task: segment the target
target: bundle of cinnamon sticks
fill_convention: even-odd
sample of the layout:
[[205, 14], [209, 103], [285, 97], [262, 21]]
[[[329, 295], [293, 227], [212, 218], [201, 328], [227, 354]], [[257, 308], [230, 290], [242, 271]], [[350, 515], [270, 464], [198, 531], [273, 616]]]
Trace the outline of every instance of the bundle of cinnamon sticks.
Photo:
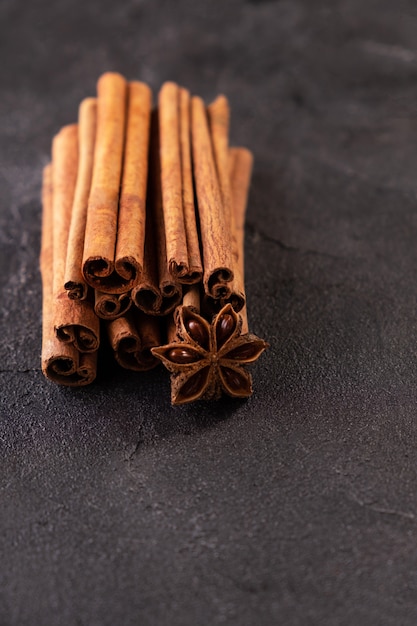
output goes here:
[[75, 386], [90, 384], [96, 376], [100, 334], [106, 332], [118, 363], [123, 367], [139, 371], [149, 370], [162, 362], [171, 373], [171, 397], [173, 404], [181, 404], [202, 398], [218, 398], [223, 392], [234, 397], [248, 397], [252, 392], [252, 380], [244, 365], [256, 360], [268, 344], [249, 333], [244, 284], [244, 220], [253, 159], [248, 149], [229, 147], [230, 112], [227, 99], [222, 95], [209, 105], [171, 81], [163, 85], [153, 108], [151, 89], [142, 82], [127, 82], [119, 73], [106, 73], [98, 80], [96, 97], [81, 101], [77, 123], [63, 127], [52, 141], [52, 161], [44, 168], [42, 197], [43, 213], [40, 263], [43, 288], [43, 320], [42, 369], [46, 377], [60, 384]]

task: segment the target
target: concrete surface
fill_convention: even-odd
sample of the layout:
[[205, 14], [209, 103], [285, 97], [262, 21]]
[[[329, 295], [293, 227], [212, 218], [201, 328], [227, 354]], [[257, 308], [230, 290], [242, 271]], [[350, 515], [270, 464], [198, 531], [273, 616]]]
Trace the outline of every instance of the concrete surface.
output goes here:
[[[216, 625], [413, 626], [417, 623], [416, 318], [417, 266], [417, 8], [412, 0], [175, 1], [43, 1], [3, 0], [0, 6], [0, 368], [0, 625], [5, 626], [175, 626]], [[74, 391], [49, 384], [40, 373], [41, 291], [38, 267], [41, 170], [48, 160], [52, 135], [64, 124], [75, 121], [79, 100], [94, 93], [97, 76], [109, 69], [149, 83], [155, 92], [166, 79], [174, 79], [208, 100], [223, 91], [232, 104], [232, 140], [255, 151], [255, 167], [246, 240], [248, 306], [252, 331], [270, 341], [271, 348], [252, 369], [256, 391], [250, 400], [171, 409], [167, 376], [160, 370], [137, 376], [111, 366], [105, 353], [101, 359], [101, 376], [92, 387]]]

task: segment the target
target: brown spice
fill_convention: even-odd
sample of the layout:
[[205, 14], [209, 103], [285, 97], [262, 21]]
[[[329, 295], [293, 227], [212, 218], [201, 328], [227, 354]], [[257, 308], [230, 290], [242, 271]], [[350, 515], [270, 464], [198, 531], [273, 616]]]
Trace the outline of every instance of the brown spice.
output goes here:
[[78, 132], [77, 125], [64, 126], [54, 138], [52, 146], [52, 197], [53, 251], [53, 293], [54, 297], [53, 314], [53, 325], [58, 339], [63, 342], [73, 344], [80, 352], [93, 352], [98, 349], [99, 341], [99, 322], [94, 313], [91, 302], [87, 300], [70, 300], [64, 287], [65, 265], [67, 254], [68, 236], [76, 182], [78, 158]]
[[186, 292], [184, 294], [182, 304], [184, 306], [186, 306], [194, 311], [194, 312], [199, 313], [200, 311], [200, 285], [193, 285], [188, 287]]
[[233, 271], [233, 277], [230, 294], [217, 300], [208, 294], [205, 299], [205, 307], [212, 312], [218, 312], [225, 304], [230, 303], [237, 313], [245, 306], [245, 293], [243, 276], [241, 273], [238, 261], [239, 253], [235, 229], [235, 220], [230, 175], [229, 131], [230, 111], [226, 96], [219, 96], [207, 108], [216, 167], [222, 198], [225, 215], [230, 227], [230, 243], [232, 255]]
[[64, 286], [68, 293], [68, 297], [72, 299], [83, 300], [87, 298], [88, 287], [81, 272], [88, 201], [90, 191], [93, 166], [95, 139], [96, 132], [97, 102], [95, 98], [87, 98], [81, 102], [79, 109], [78, 140], [79, 149], [78, 170], [68, 238], [67, 254], [65, 266]]
[[[214, 318], [210, 326], [202, 316], [195, 313], [199, 306], [198, 292], [196, 288], [187, 295], [192, 306], [182, 306], [177, 309], [175, 318], [176, 322], [169, 335], [170, 342], [165, 346], [153, 349], [154, 353], [171, 373], [171, 399], [173, 404], [184, 404], [201, 398], [208, 399], [218, 398], [223, 392], [234, 397], [248, 397], [252, 392], [252, 378], [243, 365], [254, 362], [268, 346], [265, 341], [248, 332], [246, 306], [237, 314], [230, 303], [225, 305]], [[236, 231], [236, 253], [234, 263], [242, 278], [244, 273], [244, 221], [253, 159], [251, 152], [243, 148], [237, 148], [230, 151], [231, 195], [231, 206], [234, 213], [234, 222]]]
[[184, 293], [181, 305], [176, 308], [173, 314], [167, 318], [166, 334], [168, 339], [168, 343], [176, 342], [178, 338], [178, 334], [177, 330], [179, 322], [179, 317], [184, 307], [192, 311], [193, 313], [200, 314], [200, 305], [201, 297], [199, 285], [192, 285], [187, 287]]
[[221, 192], [218, 181], [205, 105], [201, 98], [193, 97], [191, 105], [192, 116], [192, 143], [194, 170], [203, 254], [204, 274], [203, 280], [205, 292], [214, 298], [228, 297], [230, 293], [230, 283], [233, 279], [232, 258], [230, 247], [230, 224], [225, 214]]
[[[152, 94], [150, 89], [146, 84], [139, 82], [130, 82], [128, 86], [128, 98], [126, 140], [124, 150], [123, 170], [118, 219], [118, 226], [115, 267], [119, 275], [129, 274], [130, 268], [134, 268], [138, 279], [143, 267], [146, 213], [146, 201], [148, 170], [148, 158]], [[138, 281], [132, 278], [132, 285]]]
[[[150, 109], [150, 93], [147, 87], [136, 83], [129, 90], [129, 99], [127, 103], [128, 85], [121, 75], [114, 73], [106, 73], [99, 79], [97, 87], [98, 95], [97, 131], [92, 182], [88, 208], [83, 259], [83, 272], [85, 280], [91, 286], [107, 293], [123, 293], [129, 291], [139, 280], [143, 250], [143, 207], [144, 195], [143, 182], [146, 178], [146, 161], [142, 160], [147, 151], [148, 136], [146, 132]], [[142, 166], [136, 169], [136, 158], [126, 164], [122, 180], [122, 164], [125, 141], [125, 124], [127, 104], [127, 143], [129, 154], [139, 146], [138, 157]], [[118, 227], [119, 197], [121, 182], [126, 186], [122, 190], [122, 206], [120, 222]], [[127, 222], [134, 211], [138, 211], [132, 225]]]
[[245, 301], [244, 307], [239, 311], [242, 318], [242, 334], [248, 333], [248, 326], [246, 300], [243, 278], [244, 276], [244, 243], [246, 210], [253, 165], [253, 155], [248, 149], [240, 147], [230, 149], [230, 168], [231, 188], [235, 236], [236, 242], [238, 269], [238, 276], [242, 277], [242, 283], [238, 285], [233, 284], [232, 294], [241, 289], [241, 285], [243, 285], [243, 293]]
[[180, 279], [188, 273], [188, 254], [183, 212], [181, 162], [179, 127], [179, 87], [175, 83], [167, 82], [162, 87], [159, 94], [159, 127], [161, 182], [167, 254], [168, 269], [172, 276], [176, 280]]
[[204, 303], [205, 310], [214, 314], [218, 312], [225, 304], [230, 303], [236, 312], [241, 312], [244, 318], [246, 314], [246, 299], [244, 283], [244, 227], [247, 199], [250, 183], [253, 161], [252, 153], [245, 148], [231, 148], [228, 150], [229, 162], [231, 207], [233, 219], [232, 225], [233, 229], [233, 242], [232, 240], [234, 278], [232, 282], [230, 295], [225, 298], [215, 299], [209, 296], [205, 296]]
[[254, 362], [267, 347], [266, 342], [253, 335], [241, 335], [242, 320], [229, 303], [216, 315], [211, 324], [188, 307], [181, 307], [178, 314], [177, 329], [177, 340], [164, 346], [152, 349], [152, 353], [159, 358], [171, 373], [171, 400], [174, 405], [188, 403], [201, 398], [208, 399], [218, 399], [223, 391], [230, 396], [243, 398], [252, 395], [252, 378], [242, 365]]
[[148, 315], [159, 315], [162, 307], [162, 298], [159, 286], [158, 273], [158, 266], [156, 256], [158, 254], [154, 233], [153, 219], [150, 202], [148, 202], [146, 212], [145, 245], [145, 249], [143, 269], [138, 285], [134, 287], [131, 293], [132, 300], [137, 307]]
[[182, 194], [183, 212], [187, 244], [188, 264], [188, 273], [181, 277], [180, 282], [187, 284], [199, 283], [202, 279], [203, 273], [196, 219], [196, 209], [194, 199], [193, 179], [191, 155], [190, 102], [190, 93], [185, 89], [180, 87], [179, 94], [180, 120], [180, 140], [181, 162], [182, 184]]
[[[220, 95], [207, 107], [207, 111], [216, 170], [222, 198], [224, 215], [226, 220], [230, 226], [230, 234], [232, 243], [235, 241], [233, 229], [232, 201], [231, 194], [229, 170], [229, 140], [230, 108], [226, 96]], [[236, 256], [236, 246], [232, 245], [232, 253]]]
[[[253, 157], [247, 149], [229, 149], [229, 104], [222, 95], [206, 108], [201, 98], [190, 99], [189, 92], [174, 83], [165, 83], [159, 95], [159, 111], [151, 115], [151, 92], [145, 84], [134, 82], [129, 84], [118, 74], [106, 73], [98, 81], [98, 100], [88, 98], [80, 105], [79, 124], [63, 128], [53, 142], [53, 166], [45, 167], [43, 193], [43, 223], [41, 265], [43, 285], [43, 340], [42, 367], [46, 376], [63, 384], [82, 385], [94, 380], [99, 336], [99, 316], [110, 321], [106, 325], [116, 358], [123, 367], [140, 371], [152, 368], [161, 360], [171, 373], [173, 404], [181, 404], [201, 398], [218, 398], [223, 392], [235, 397], [248, 397], [252, 392], [251, 377], [243, 365], [254, 362], [268, 345], [248, 331], [243, 274], [244, 221]], [[183, 300], [168, 323], [169, 344], [160, 347], [160, 327], [155, 315], [166, 315], [180, 303], [184, 288]], [[210, 324], [200, 313], [200, 297], [218, 312]], [[198, 206], [201, 242], [197, 230], [193, 175]], [[132, 300], [151, 317], [131, 308]], [[201, 266], [200, 243], [204, 259], [204, 274]], [[95, 297], [95, 314], [88, 296]]]
[[73, 344], [63, 343], [57, 339], [54, 328], [54, 309], [55, 301], [53, 295], [53, 247], [52, 166], [50, 164], [44, 168], [43, 176], [42, 199], [43, 210], [42, 217], [42, 234], [40, 260], [40, 265], [42, 280], [42, 294], [43, 298], [42, 311], [42, 354], [41, 361], [43, 374], [49, 379], [57, 383], [72, 386], [79, 386], [91, 383], [96, 375], [96, 369], [97, 353], [80, 354]]
[[108, 323], [107, 328], [109, 339], [113, 349], [117, 362], [124, 368], [137, 371], [145, 371], [153, 368], [159, 364], [159, 360], [152, 353], [150, 349], [160, 344], [160, 332], [158, 320], [154, 317], [150, 317], [138, 311], [128, 314]]
[[181, 302], [182, 288], [178, 281], [174, 279], [169, 270], [167, 259], [167, 242], [162, 201], [161, 176], [160, 171], [159, 144], [158, 114], [155, 109], [152, 115], [151, 134], [149, 184], [146, 221], [144, 269], [139, 284], [132, 291], [132, 298], [137, 307], [148, 315], [167, 315]]
[[121, 294], [111, 294], [105, 293], [95, 290], [94, 294], [95, 298], [94, 311], [99, 318], [106, 320], [112, 320], [126, 314], [132, 304], [132, 300], [129, 292]]

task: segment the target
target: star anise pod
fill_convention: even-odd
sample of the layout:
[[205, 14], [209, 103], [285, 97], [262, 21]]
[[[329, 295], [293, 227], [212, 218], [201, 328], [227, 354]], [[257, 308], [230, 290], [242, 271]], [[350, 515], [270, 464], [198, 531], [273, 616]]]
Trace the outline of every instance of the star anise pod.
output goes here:
[[223, 391], [230, 396], [242, 398], [250, 396], [252, 392], [252, 378], [243, 366], [256, 360], [268, 345], [265, 341], [249, 333], [242, 335], [242, 319], [228, 303], [214, 318], [211, 324], [189, 307], [183, 306], [178, 309], [177, 320], [177, 340], [166, 345], [152, 349], [152, 353], [159, 358], [171, 373], [171, 400], [174, 405], [187, 403], [201, 398], [218, 399]]

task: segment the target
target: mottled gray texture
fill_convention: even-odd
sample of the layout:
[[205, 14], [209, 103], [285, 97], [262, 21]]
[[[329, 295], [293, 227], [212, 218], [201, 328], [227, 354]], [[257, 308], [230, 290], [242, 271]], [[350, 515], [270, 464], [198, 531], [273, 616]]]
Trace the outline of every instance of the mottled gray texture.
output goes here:
[[[45, 1], [2, 0], [0, 7], [0, 326], [0, 495], [0, 626], [194, 626], [199, 624], [241, 626], [415, 626], [417, 619], [416, 293], [417, 289], [417, 11], [413, 0], [177, 1]], [[81, 390], [60, 389], [44, 380], [40, 370], [41, 302], [38, 266], [41, 168], [48, 160], [52, 135], [63, 125], [75, 120], [80, 99], [94, 93], [96, 77], [105, 70], [118, 70], [157, 89], [165, 79], [175, 79], [208, 100], [219, 92], [227, 93], [233, 109], [232, 139], [255, 152], [255, 170], [248, 214], [247, 250], [247, 291], [252, 331], [267, 339], [272, 347], [253, 368], [255, 395], [248, 401], [170, 408], [168, 378], [162, 370], [136, 376], [111, 367], [104, 353], [98, 383]]]

